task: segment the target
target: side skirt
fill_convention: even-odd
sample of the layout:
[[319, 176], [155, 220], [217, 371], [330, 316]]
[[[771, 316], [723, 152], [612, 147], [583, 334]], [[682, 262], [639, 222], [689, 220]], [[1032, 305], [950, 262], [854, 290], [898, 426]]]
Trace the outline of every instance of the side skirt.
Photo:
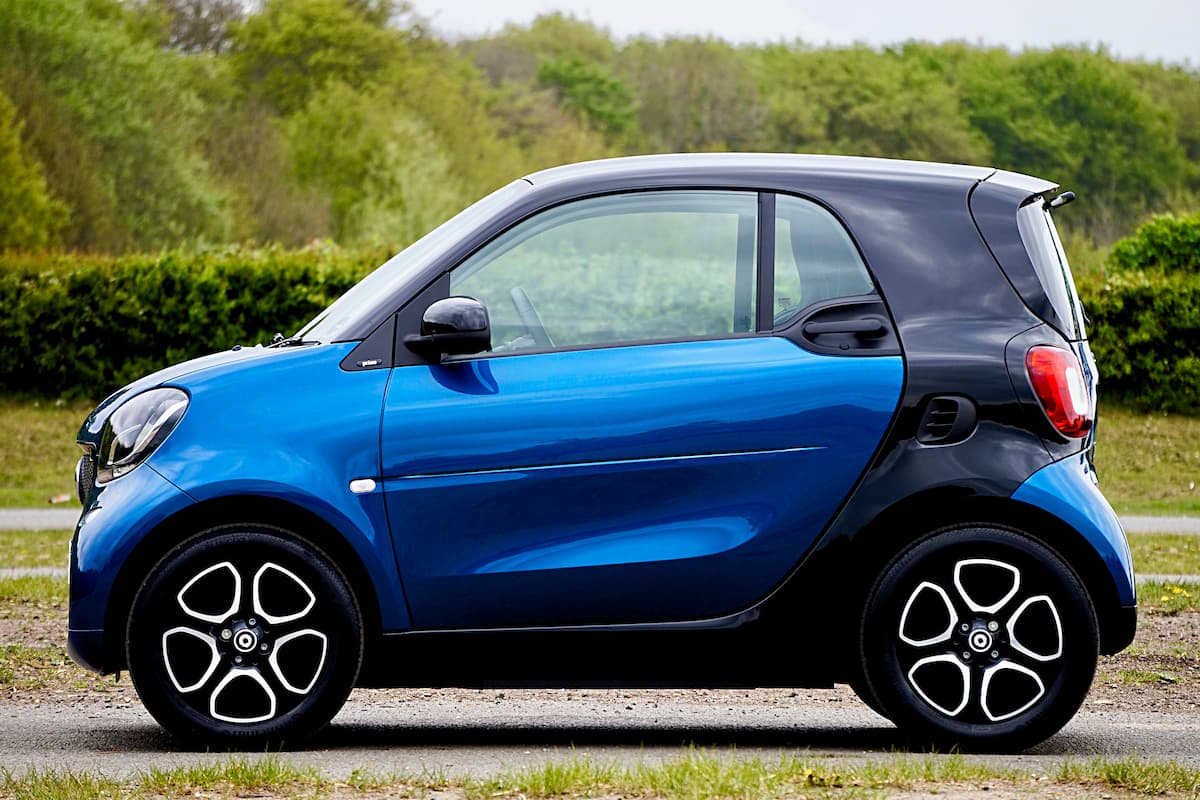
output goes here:
[[582, 630], [418, 632], [384, 636], [361, 671], [358, 686], [371, 687], [552, 688], [735, 688], [766, 687], [829, 688], [834, 684], [829, 659], [819, 653], [806, 653], [803, 641], [775, 630], [774, 635], [760, 621], [730, 630]]

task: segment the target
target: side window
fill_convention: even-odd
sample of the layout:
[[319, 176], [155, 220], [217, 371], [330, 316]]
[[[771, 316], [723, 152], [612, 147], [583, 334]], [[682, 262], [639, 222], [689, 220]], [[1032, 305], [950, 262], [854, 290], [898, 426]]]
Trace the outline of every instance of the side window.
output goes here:
[[853, 243], [839, 221], [826, 210], [813, 202], [786, 195], [777, 195], [775, 224], [774, 317], [776, 324], [784, 323], [803, 308], [826, 300], [870, 293], [874, 290], [873, 282]]
[[450, 294], [476, 297], [488, 307], [495, 352], [710, 336], [751, 331], [754, 327], [757, 196], [750, 192], [708, 191], [661, 191], [590, 198], [547, 210], [503, 234], [451, 271]]

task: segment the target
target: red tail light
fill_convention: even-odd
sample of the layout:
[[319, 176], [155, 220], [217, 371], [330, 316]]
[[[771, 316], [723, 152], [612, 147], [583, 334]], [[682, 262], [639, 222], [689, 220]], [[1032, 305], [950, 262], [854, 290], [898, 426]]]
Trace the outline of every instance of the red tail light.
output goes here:
[[1029, 349], [1026, 356], [1026, 369], [1029, 380], [1048, 418], [1058, 432], [1068, 437], [1079, 438], [1086, 436], [1091, 429], [1093, 421], [1090, 400], [1078, 360], [1072, 352], [1054, 346], [1040, 345]]

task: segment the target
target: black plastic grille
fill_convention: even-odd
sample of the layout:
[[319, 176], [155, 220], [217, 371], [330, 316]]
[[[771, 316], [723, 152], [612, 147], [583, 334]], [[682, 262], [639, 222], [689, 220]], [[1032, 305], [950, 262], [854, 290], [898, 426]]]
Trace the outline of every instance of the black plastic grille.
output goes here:
[[77, 495], [81, 505], [85, 505], [89, 494], [95, 481], [96, 473], [96, 457], [84, 454], [80, 459], [77, 465], [76, 472]]
[[950, 398], [935, 398], [930, 404], [926, 414], [923, 426], [923, 432], [927, 441], [938, 441], [946, 439], [953, 429], [958, 413], [958, 404]]
[[943, 396], [930, 399], [921, 420], [916, 439], [922, 443], [931, 445], [956, 443], [968, 437], [974, 430], [977, 420], [975, 406], [970, 400], [961, 396]]

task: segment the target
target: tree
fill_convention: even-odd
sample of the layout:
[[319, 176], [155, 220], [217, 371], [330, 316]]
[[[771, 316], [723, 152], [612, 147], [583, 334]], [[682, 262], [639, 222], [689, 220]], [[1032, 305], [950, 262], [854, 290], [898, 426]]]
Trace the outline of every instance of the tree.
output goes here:
[[645, 39], [634, 40], [622, 50], [617, 75], [633, 88], [637, 97], [639, 123], [654, 148], [675, 151], [756, 149], [762, 138], [762, 126], [766, 113], [755, 78], [747, 61], [733, 47], [722, 41], [689, 37], [667, 39], [661, 42]]
[[82, 247], [154, 249], [196, 239], [223, 240], [228, 231], [223, 198], [200, 154], [197, 141], [203, 115], [182, 56], [134, 38], [123, 19], [92, 15], [90, 7], [107, 8], [100, 0], [8, 0], [8, 9], [0, 17], [0, 77], [22, 116], [32, 121], [38, 100], [47, 101], [53, 108], [39, 115], [37, 135], [29, 138], [32, 150], [42, 163], [48, 163], [59, 138], [74, 143], [69, 152], [88, 160], [47, 170], [50, 192], [73, 205], [75, 197], [56, 181], [74, 169], [92, 170], [97, 179], [91, 199], [107, 203], [107, 209], [96, 209], [95, 219], [111, 219], [110, 241], [81, 240], [74, 243]]
[[0, 92], [0, 249], [41, 249], [54, 242], [58, 232], [67, 220], [68, 208], [50, 195], [40, 164], [26, 156], [21, 141], [22, 122], [17, 118], [17, 111], [7, 96]]
[[288, 123], [293, 148], [295, 171], [303, 183], [322, 189], [330, 199], [334, 233], [339, 242], [353, 245], [375, 243], [407, 245], [464, 206], [463, 192], [434, 136], [420, 119], [395, 103], [380, 88], [364, 93], [336, 81], [315, 94], [303, 112], [294, 116]]
[[778, 45], [759, 51], [759, 76], [768, 105], [773, 148], [797, 151], [816, 151], [923, 160], [980, 163], [989, 159], [988, 141], [971, 127], [957, 93], [938, 73], [895, 49], [877, 50], [863, 46], [814, 50], [803, 47]]
[[595, 63], [587, 62], [575, 55], [543, 61], [538, 71], [538, 83], [556, 90], [563, 106], [577, 112], [609, 134], [618, 135], [629, 132], [637, 124], [632, 92], [605, 68]]
[[373, 81], [398, 55], [401, 33], [386, 26], [390, 13], [352, 0], [266, 0], [261, 12], [232, 27], [233, 46], [231, 57], [234, 74], [240, 84], [286, 114], [302, 109], [311, 96], [329, 82], [337, 81], [355, 89]]
[[231, 25], [240, 21], [245, 17], [245, 6], [242, 0], [149, 0], [149, 4], [157, 7], [166, 18], [166, 46], [187, 53], [223, 53], [232, 46]]
[[1126, 231], [1131, 220], [1165, 204], [1173, 191], [1195, 177], [1197, 165], [1189, 163], [1173, 127], [1170, 112], [1140, 90], [1132, 71], [1102, 51], [1058, 47], [1049, 51], [1028, 51], [1013, 58], [1004, 51], [989, 51], [964, 62], [960, 81], [972, 124], [991, 140], [997, 166], [1048, 177], [1078, 192], [1083, 203], [1071, 212], [1101, 241], [1110, 241]]

